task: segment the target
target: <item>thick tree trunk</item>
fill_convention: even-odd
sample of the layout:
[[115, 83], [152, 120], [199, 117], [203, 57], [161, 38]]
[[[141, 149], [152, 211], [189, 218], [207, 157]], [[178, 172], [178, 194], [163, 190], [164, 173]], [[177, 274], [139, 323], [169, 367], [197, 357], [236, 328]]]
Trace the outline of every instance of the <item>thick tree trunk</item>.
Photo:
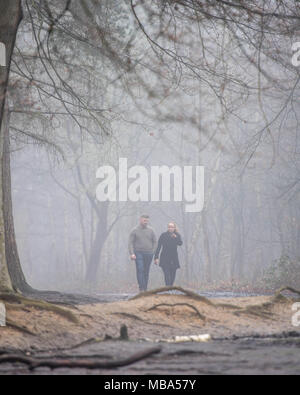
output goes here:
[[0, 42], [4, 44], [6, 48], [6, 67], [0, 66], [0, 129], [2, 124], [4, 111], [5, 102], [8, 84], [8, 81], [12, 55], [15, 43], [17, 31], [22, 18], [22, 11], [21, 0], [0, 0]]
[[2, 125], [0, 136], [0, 292], [8, 292], [13, 290], [12, 284], [9, 273], [8, 268], [6, 257], [6, 252], [5, 243], [6, 239], [5, 234], [5, 228], [4, 209], [5, 211], [3, 192], [3, 181], [1, 176], [2, 172], [3, 159], [4, 147], [4, 127], [6, 123], [4, 118]]
[[3, 139], [3, 150], [2, 173], [2, 185], [3, 197], [4, 217], [5, 239], [5, 247], [7, 267], [14, 290], [24, 293], [33, 292], [33, 290], [27, 283], [21, 267], [16, 242], [13, 215], [11, 187], [10, 151], [9, 121], [9, 115], [6, 111], [4, 122], [2, 125]]
[[5, 231], [5, 212], [6, 210], [3, 192], [6, 186], [3, 183], [4, 144], [4, 134], [7, 124], [4, 113], [6, 98], [11, 60], [19, 24], [22, 18], [22, 11], [21, 0], [0, 0], [0, 42], [4, 44], [6, 49], [6, 66], [0, 66], [0, 157], [0, 228], [0, 291], [12, 291], [13, 289], [6, 258], [6, 241], [7, 239]]

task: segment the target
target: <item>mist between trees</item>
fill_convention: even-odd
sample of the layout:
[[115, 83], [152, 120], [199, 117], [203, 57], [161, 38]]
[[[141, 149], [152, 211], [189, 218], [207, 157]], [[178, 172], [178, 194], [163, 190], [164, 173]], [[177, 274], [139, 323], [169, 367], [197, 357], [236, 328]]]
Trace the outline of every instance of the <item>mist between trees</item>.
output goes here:
[[[9, 128], [13, 210], [17, 244], [22, 268], [29, 284], [35, 288], [84, 291], [135, 291], [135, 266], [129, 259], [127, 247], [129, 231], [137, 224], [139, 214], [148, 213], [158, 237], [165, 230], [169, 221], [176, 221], [184, 241], [180, 254], [181, 268], [177, 280], [178, 284], [195, 287], [234, 280], [258, 284], [271, 264], [285, 255], [294, 262], [300, 258], [299, 155], [299, 70], [291, 63], [293, 43], [299, 41], [300, 10], [298, 1], [256, 1], [251, 2], [201, 1], [93, 1], [22, 1], [23, 14], [13, 52], [5, 111], [7, 117], [4, 127]], [[150, 171], [151, 166], [205, 166], [205, 208], [200, 213], [186, 213], [185, 202], [100, 202], [96, 200], [96, 170], [103, 165], [118, 167], [119, 158], [128, 158], [128, 166], [143, 166]], [[160, 269], [152, 268], [151, 287], [164, 282]]]

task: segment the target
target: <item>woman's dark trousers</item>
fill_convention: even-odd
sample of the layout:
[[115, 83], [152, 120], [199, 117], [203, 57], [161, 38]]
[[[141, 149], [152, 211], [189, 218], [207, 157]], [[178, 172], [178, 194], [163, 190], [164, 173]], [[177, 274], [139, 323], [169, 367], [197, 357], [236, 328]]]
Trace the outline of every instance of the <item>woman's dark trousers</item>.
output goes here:
[[177, 268], [171, 267], [173, 266], [167, 266], [169, 267], [164, 267], [162, 268], [164, 273], [165, 281], [166, 286], [173, 286], [175, 281], [176, 273]]

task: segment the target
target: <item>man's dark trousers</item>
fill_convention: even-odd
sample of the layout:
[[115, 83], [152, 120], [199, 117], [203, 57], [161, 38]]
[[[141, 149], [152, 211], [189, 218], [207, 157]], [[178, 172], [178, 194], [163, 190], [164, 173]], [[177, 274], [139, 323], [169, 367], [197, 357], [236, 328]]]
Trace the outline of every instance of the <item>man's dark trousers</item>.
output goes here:
[[152, 262], [154, 254], [149, 252], [137, 252], [139, 251], [135, 252], [136, 258], [136, 262], [137, 278], [139, 286], [140, 291], [146, 291], [148, 286], [149, 276], [150, 266]]

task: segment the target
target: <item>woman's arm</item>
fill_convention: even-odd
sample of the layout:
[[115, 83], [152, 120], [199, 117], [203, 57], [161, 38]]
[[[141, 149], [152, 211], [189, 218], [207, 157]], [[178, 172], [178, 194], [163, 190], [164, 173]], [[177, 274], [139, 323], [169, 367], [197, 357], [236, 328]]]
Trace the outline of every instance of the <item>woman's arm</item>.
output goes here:
[[183, 244], [183, 242], [180, 234], [176, 232], [176, 239], [175, 239], [178, 246], [182, 246]]
[[159, 257], [162, 246], [162, 242], [163, 236], [162, 234], [159, 239], [158, 244], [155, 255], [154, 259], [157, 260]]

